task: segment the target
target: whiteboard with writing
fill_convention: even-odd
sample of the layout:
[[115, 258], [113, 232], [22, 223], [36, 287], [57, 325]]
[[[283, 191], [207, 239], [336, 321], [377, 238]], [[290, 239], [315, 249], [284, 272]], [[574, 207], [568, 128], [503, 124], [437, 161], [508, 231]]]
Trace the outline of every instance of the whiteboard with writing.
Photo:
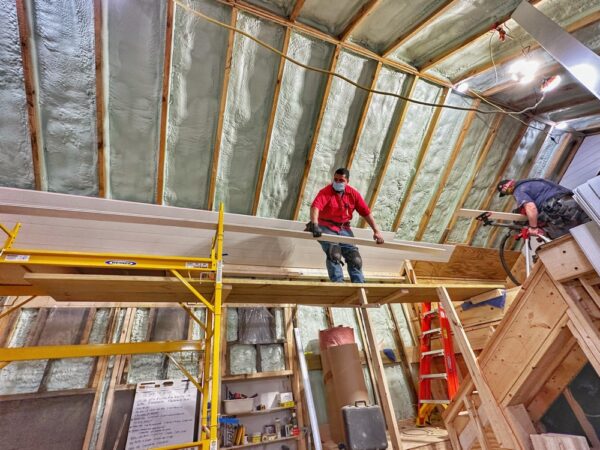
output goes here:
[[197, 393], [195, 386], [187, 380], [162, 380], [164, 381], [146, 382], [138, 383], [135, 397], [126, 446], [126, 450], [145, 450], [149, 448], [185, 443], [193, 441]]

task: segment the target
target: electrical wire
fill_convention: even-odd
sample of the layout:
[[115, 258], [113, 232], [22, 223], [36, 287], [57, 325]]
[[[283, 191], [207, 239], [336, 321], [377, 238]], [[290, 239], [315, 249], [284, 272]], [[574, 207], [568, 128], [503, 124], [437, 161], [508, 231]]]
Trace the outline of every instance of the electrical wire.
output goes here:
[[490, 35], [489, 43], [489, 48], [490, 58], [494, 69], [495, 75], [495, 82], [498, 83], [498, 73], [496, 65], [494, 60], [492, 48], [492, 40], [495, 34], [493, 30]]
[[540, 128], [525, 121], [516, 116], [535, 108], [544, 100], [544, 96], [534, 105], [518, 112], [512, 112], [505, 109], [485, 98], [472, 89], [468, 91], [483, 101], [493, 107], [496, 111], [492, 111], [437, 103], [433, 103], [419, 100], [391, 92], [377, 90], [360, 84], [334, 71], [323, 69], [305, 64], [289, 56], [265, 42], [238, 28], [210, 17], [202, 13], [187, 5], [180, 0], [174, 0], [174, 3], [190, 13], [199, 17], [209, 22], [235, 32], [244, 36], [288, 61], [305, 69], [331, 76], [336, 77], [365, 92], [378, 95], [394, 97], [407, 102], [425, 106], [444, 108], [463, 111], [471, 111], [483, 114], [495, 114], [499, 113], [507, 115], [523, 124], [529, 128], [544, 132], [545, 134], [550, 135], [550, 131]]
[[[206, 15], [181, 2], [180, 0], [174, 0], [174, 3], [191, 13], [206, 20], [206, 21], [233, 31], [246, 37], [290, 62], [308, 70], [336, 77], [354, 86], [359, 89], [372, 94], [394, 97], [408, 102], [426, 106], [445, 108], [463, 111], [472, 111], [484, 114], [495, 114], [497, 111], [491, 111], [465, 107], [421, 101], [398, 94], [390, 92], [377, 90], [360, 84], [334, 71], [323, 69], [305, 64], [289, 56], [270, 45], [246, 32], [226, 23], [221, 22]], [[486, 100], [486, 102], [492, 105], [504, 114], [511, 115], [517, 114], [506, 110]]]

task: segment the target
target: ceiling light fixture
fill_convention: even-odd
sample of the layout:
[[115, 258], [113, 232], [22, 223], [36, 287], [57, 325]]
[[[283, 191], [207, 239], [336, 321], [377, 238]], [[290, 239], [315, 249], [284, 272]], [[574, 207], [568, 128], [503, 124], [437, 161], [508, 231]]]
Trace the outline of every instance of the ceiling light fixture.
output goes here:
[[455, 90], [460, 93], [466, 93], [469, 88], [469, 83], [467, 82], [463, 82], [455, 86]]
[[544, 79], [540, 87], [541, 91], [545, 93], [553, 90], [560, 84], [561, 80], [562, 79], [560, 75], [556, 75]]
[[512, 76], [513, 80], [517, 81], [523, 84], [529, 83], [533, 80], [539, 66], [538, 62], [530, 60], [521, 59], [512, 64], [509, 68], [509, 72]]

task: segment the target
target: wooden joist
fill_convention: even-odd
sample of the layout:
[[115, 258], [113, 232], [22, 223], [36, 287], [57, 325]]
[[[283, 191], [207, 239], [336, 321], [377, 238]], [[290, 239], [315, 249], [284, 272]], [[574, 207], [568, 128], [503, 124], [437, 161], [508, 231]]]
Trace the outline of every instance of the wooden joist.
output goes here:
[[106, 187], [108, 182], [106, 178], [106, 168], [104, 135], [105, 131], [105, 103], [104, 80], [104, 73], [103, 38], [103, 23], [102, 0], [94, 0], [93, 4], [94, 12], [94, 45], [95, 67], [96, 110], [96, 129], [97, 151], [98, 195], [100, 197], [106, 197]]
[[359, 10], [353, 17], [350, 22], [342, 32], [339, 37], [341, 41], [345, 41], [350, 37], [352, 33], [366, 18], [377, 6], [381, 0], [368, 0]]

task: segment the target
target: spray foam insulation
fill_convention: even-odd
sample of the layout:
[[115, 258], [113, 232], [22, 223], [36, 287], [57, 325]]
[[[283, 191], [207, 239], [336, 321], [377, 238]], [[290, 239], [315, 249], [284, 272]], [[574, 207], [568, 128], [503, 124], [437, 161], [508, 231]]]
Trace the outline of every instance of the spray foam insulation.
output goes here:
[[248, 0], [248, 3], [264, 8], [273, 12], [281, 16], [288, 17], [290, 14], [297, 0]]
[[336, 36], [342, 33], [354, 16], [368, 0], [340, 0], [334, 1], [306, 0], [300, 12], [299, 20], [320, 30], [326, 33]]

